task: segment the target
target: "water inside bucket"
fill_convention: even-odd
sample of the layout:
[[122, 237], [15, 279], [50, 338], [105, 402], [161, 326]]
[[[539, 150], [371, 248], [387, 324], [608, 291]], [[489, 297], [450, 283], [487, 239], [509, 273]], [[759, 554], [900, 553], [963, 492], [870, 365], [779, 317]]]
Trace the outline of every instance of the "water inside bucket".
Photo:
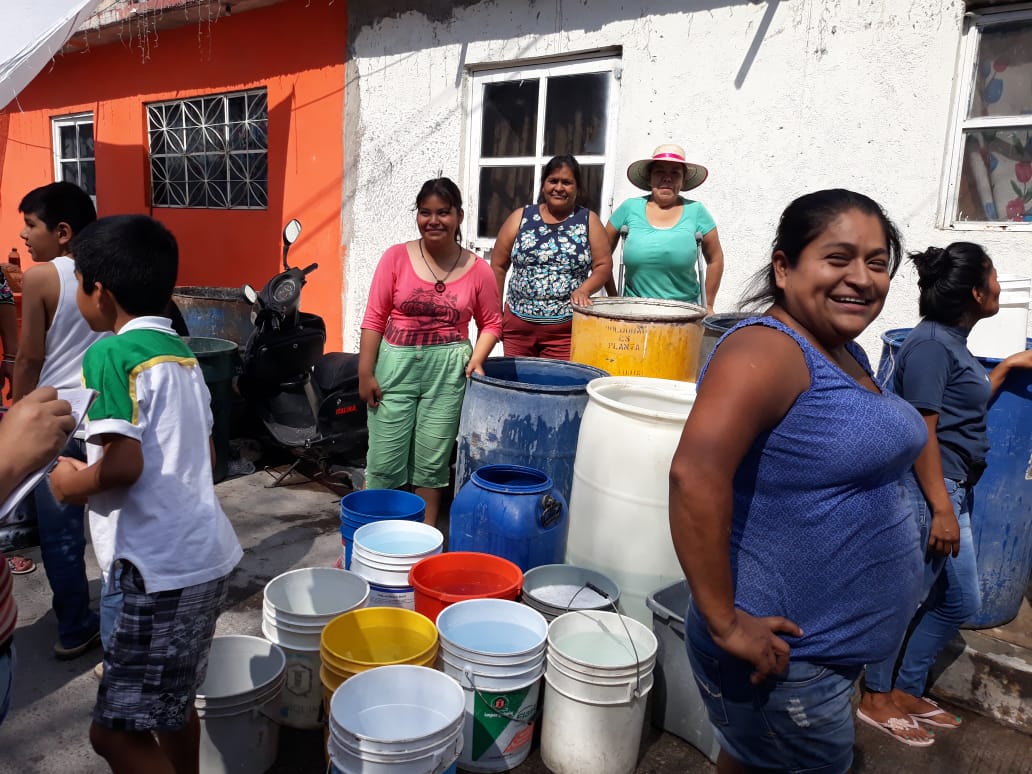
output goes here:
[[610, 605], [610, 600], [584, 585], [566, 584], [557, 584], [537, 587], [530, 591], [524, 590], [524, 595], [529, 597], [538, 602], [562, 609], [580, 609], [584, 608], [595, 609], [606, 607]]
[[497, 621], [487, 621], [458, 624], [454, 626], [449, 626], [445, 635], [449, 640], [466, 649], [484, 653], [504, 654], [525, 652], [541, 645], [542, 637], [540, 633], [514, 623]]
[[401, 534], [397, 533], [391, 534], [377, 534], [363, 535], [361, 539], [362, 546], [368, 550], [387, 555], [400, 556], [419, 554], [433, 549], [440, 544], [441, 540], [434, 541], [433, 536], [429, 535]]
[[496, 573], [478, 570], [470, 569], [446, 570], [429, 576], [427, 580], [437, 590], [444, 593], [454, 595], [473, 595], [497, 592], [512, 584], [508, 579]]
[[635, 663], [645, 654], [641, 653], [636, 655], [627, 637], [605, 632], [584, 632], [570, 634], [559, 639], [555, 644], [558, 650], [565, 655], [584, 663], [604, 667], [617, 667]]
[[362, 709], [350, 719], [348, 730], [357, 735], [381, 740], [386, 739], [397, 740], [418, 739], [437, 732], [455, 719], [429, 706], [391, 703]]

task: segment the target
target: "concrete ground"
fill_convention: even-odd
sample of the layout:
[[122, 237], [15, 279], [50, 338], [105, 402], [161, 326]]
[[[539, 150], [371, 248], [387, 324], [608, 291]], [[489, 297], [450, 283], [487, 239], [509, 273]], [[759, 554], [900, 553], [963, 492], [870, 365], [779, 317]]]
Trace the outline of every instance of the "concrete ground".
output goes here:
[[[57, 662], [51, 655], [57, 627], [49, 606], [49, 589], [43, 570], [15, 578], [15, 593], [19, 607], [19, 626], [16, 637], [18, 661], [13, 708], [0, 730], [0, 774], [93, 774], [108, 770], [88, 745], [87, 730], [97, 685], [92, 671], [100, 656], [98, 650], [70, 662]], [[217, 490], [245, 549], [245, 557], [232, 579], [228, 609], [220, 617], [218, 634], [238, 633], [258, 635], [264, 583], [284, 571], [304, 566], [330, 566], [340, 551], [338, 497], [315, 485], [266, 490], [267, 474], [259, 473], [220, 483]], [[910, 749], [867, 727], [858, 728], [855, 770], [858, 774], [940, 774], [1032, 774], [1032, 738], [965, 710], [957, 710], [966, 722], [962, 730], [939, 733], [937, 744], [927, 749]], [[677, 737], [647, 728], [637, 774], [690, 774], [715, 771], [704, 756]], [[274, 774], [320, 774], [325, 771], [321, 731], [283, 730]], [[546, 772], [536, 747], [527, 762], [515, 770], [521, 774]], [[93, 597], [99, 596], [99, 573], [87, 550]], [[25, 553], [39, 561], [38, 549]]]

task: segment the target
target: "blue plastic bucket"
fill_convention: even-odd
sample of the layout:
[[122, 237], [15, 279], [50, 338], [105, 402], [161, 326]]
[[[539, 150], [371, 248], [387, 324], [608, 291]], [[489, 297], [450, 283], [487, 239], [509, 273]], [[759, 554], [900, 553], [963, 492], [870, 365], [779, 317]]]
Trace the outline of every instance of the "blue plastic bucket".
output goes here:
[[340, 505], [342, 552], [344, 569], [350, 569], [353, 537], [356, 530], [365, 525], [378, 521], [394, 519], [412, 521], [422, 521], [425, 513], [425, 503], [422, 498], [415, 494], [398, 490], [376, 489], [368, 489], [349, 493], [342, 498]]
[[[1032, 568], [1032, 411], [1032, 370], [1014, 369], [1008, 374], [1000, 390], [990, 404], [987, 416], [987, 428], [990, 445], [986, 471], [975, 488], [971, 522], [977, 561], [982, 604], [977, 614], [964, 623], [964, 628], [986, 628], [1001, 625], [1013, 619], [1019, 613]], [[883, 347], [880, 359], [877, 380], [879, 384], [890, 386], [896, 355], [910, 329], [892, 329], [882, 335]], [[999, 363], [998, 359], [978, 358], [988, 372]], [[1032, 349], [1032, 338], [1025, 345]]]
[[454, 499], [450, 507], [449, 550], [483, 552], [508, 559], [525, 571], [540, 565], [562, 563], [565, 555], [569, 522], [567, 501], [544, 472], [530, 467], [517, 465], [486, 465], [476, 470]]
[[484, 364], [484, 376], [473, 374], [467, 388], [460, 418], [456, 467], [456, 494], [462, 489], [475, 470], [485, 465], [507, 464], [528, 466], [545, 472], [568, 503], [572, 487], [574, 460], [581, 418], [587, 402], [586, 386], [592, 379], [608, 376], [606, 372], [592, 366], [550, 359], [502, 357], [487, 359]]

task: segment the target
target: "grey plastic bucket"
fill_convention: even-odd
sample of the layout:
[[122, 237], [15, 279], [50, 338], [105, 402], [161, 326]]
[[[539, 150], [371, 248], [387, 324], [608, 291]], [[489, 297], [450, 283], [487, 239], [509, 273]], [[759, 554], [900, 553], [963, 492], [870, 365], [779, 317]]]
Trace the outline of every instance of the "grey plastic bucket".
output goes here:
[[264, 774], [274, 763], [277, 755], [280, 727], [276, 721], [279, 711], [286, 659], [284, 652], [276, 645], [261, 638], [242, 635], [227, 635], [213, 638], [206, 677], [194, 701], [201, 725], [200, 752], [200, 771], [204, 774]]

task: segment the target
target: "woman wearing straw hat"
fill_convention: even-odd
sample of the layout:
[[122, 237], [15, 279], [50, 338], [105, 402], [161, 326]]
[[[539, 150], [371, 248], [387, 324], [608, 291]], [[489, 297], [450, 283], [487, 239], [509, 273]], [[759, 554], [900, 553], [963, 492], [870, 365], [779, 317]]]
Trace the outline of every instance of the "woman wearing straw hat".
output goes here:
[[526, 356], [568, 360], [570, 356], [573, 305], [589, 307], [591, 295], [601, 289], [613, 275], [611, 253], [600, 218], [581, 203], [585, 193], [579, 162], [571, 154], [553, 157], [543, 168], [539, 202], [513, 211], [500, 228], [491, 258], [500, 298], [503, 294], [507, 272], [513, 268], [503, 311], [503, 343], [505, 356]]
[[[624, 280], [622, 295], [703, 303], [711, 314], [723, 271], [723, 254], [714, 219], [701, 203], [682, 197], [681, 193], [701, 185], [708, 176], [707, 168], [687, 161], [682, 147], [671, 143], [658, 146], [651, 157], [635, 161], [628, 166], [627, 177], [637, 188], [651, 192], [647, 196], [628, 199], [613, 212], [606, 228], [611, 247], [614, 251], [621, 236], [625, 236], [623, 252]], [[706, 266], [704, 287], [700, 285], [697, 268], [698, 248], [700, 243]], [[608, 295], [617, 295], [616, 283], [611, 280], [606, 287]]]

